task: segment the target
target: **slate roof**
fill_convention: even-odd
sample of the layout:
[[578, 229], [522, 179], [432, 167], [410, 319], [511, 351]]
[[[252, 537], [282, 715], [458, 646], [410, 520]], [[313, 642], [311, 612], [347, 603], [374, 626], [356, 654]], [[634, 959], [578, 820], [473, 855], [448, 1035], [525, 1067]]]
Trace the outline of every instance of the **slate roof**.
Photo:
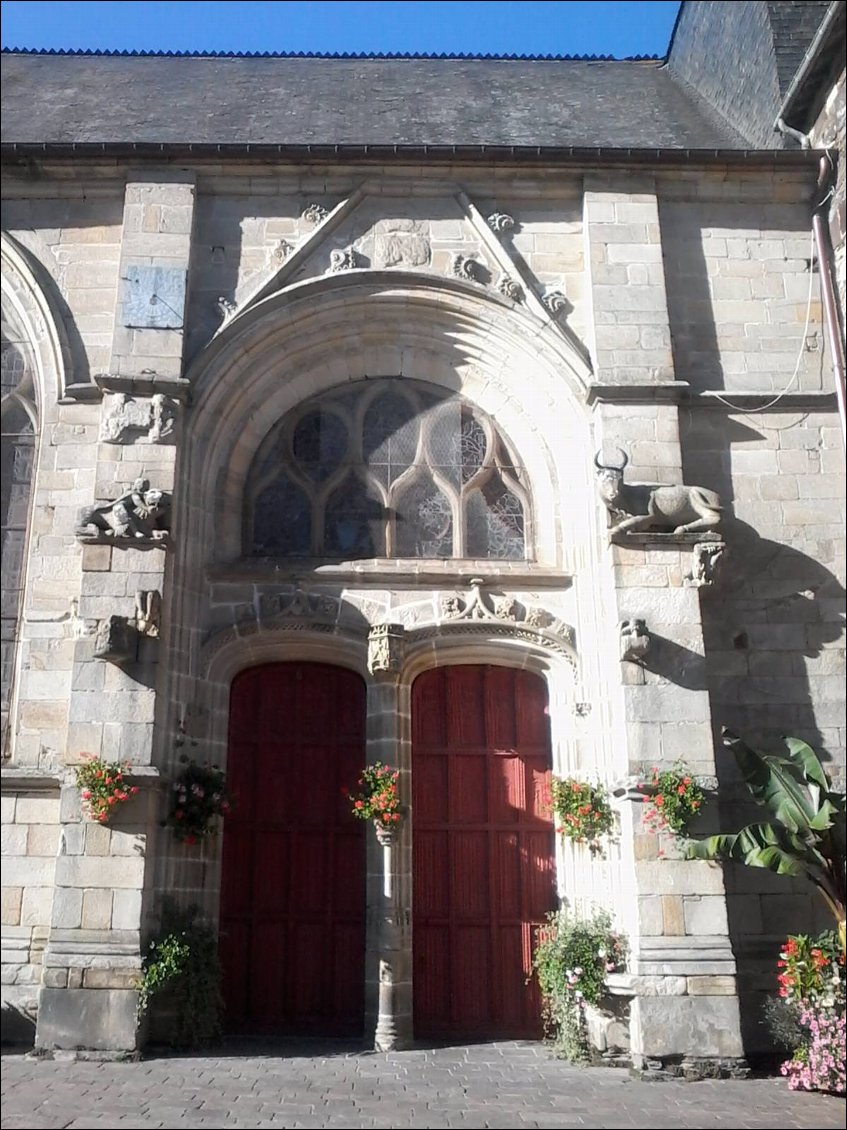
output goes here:
[[394, 146], [521, 147], [661, 150], [741, 150], [749, 147], [742, 136], [658, 61], [440, 57], [271, 57], [20, 52], [4, 52], [2, 60], [2, 142], [22, 145], [159, 144], [165, 146]]

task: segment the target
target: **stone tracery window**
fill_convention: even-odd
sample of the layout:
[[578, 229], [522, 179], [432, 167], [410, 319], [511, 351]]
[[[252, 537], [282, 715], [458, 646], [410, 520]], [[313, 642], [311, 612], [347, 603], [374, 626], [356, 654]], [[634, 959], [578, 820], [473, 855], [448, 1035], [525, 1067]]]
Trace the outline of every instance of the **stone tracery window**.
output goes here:
[[248, 478], [244, 544], [255, 555], [326, 558], [340, 560], [376, 557], [521, 559], [526, 558], [528, 502], [524, 476], [491, 419], [454, 395], [433, 386], [400, 377], [362, 381], [322, 394], [290, 413], [268, 434], [256, 455]]
[[5, 755], [7, 749], [9, 712], [13, 685], [16, 647], [18, 643], [24, 574], [24, 560], [30, 511], [30, 498], [35, 455], [36, 415], [33, 381], [34, 368], [27, 343], [4, 321], [2, 328], [2, 377], [0, 383], [0, 533], [2, 548], [2, 636], [0, 658], [0, 706], [2, 714], [2, 747]]

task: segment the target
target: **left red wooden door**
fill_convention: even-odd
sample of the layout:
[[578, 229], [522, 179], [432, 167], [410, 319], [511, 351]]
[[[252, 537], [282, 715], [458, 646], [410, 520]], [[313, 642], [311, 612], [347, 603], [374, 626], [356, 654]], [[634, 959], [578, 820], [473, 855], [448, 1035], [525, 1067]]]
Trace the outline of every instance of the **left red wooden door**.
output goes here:
[[340, 788], [354, 785], [364, 762], [365, 684], [355, 673], [326, 664], [282, 663], [248, 669], [235, 678], [231, 689], [228, 776], [236, 804], [225, 825], [222, 860], [220, 941], [227, 1030], [231, 1033], [352, 1035], [362, 1032], [364, 964], [364, 825], [352, 819]]

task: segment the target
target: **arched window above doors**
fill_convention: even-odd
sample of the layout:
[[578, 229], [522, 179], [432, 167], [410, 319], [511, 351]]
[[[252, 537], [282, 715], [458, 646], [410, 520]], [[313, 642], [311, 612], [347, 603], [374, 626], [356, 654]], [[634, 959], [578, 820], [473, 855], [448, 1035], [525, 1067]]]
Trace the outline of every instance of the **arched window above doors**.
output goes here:
[[420, 558], [525, 559], [529, 508], [524, 473], [490, 418], [455, 395], [434, 386], [399, 377], [362, 381], [334, 389], [300, 405], [271, 430], [256, 455], [248, 478], [245, 514], [245, 549], [254, 555], [323, 558], [334, 560], [389, 557]]

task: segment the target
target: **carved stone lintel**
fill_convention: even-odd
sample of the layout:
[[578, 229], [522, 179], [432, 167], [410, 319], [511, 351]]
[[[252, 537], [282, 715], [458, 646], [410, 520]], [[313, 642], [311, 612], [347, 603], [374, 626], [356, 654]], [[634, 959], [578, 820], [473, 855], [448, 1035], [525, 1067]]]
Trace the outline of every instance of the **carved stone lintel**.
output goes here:
[[693, 547], [691, 572], [684, 580], [685, 586], [698, 588], [712, 586], [717, 579], [726, 547], [724, 542], [715, 540], [699, 542]]
[[129, 490], [114, 501], [98, 503], [80, 510], [75, 535], [83, 543], [103, 543], [138, 546], [146, 544], [162, 544], [167, 540], [169, 533], [166, 523], [170, 508], [170, 495], [163, 491], [150, 487], [148, 479], [137, 479]]
[[481, 274], [480, 265], [477, 260], [463, 255], [459, 253], [454, 253], [452, 257], [451, 268], [454, 275], [459, 278], [477, 282], [480, 278]]
[[129, 442], [148, 443], [163, 443], [173, 436], [179, 402], [159, 392], [148, 398], [136, 398], [122, 392], [113, 393], [105, 392], [103, 398], [103, 404], [99, 436], [100, 442], [117, 443]]
[[515, 220], [511, 215], [499, 212], [495, 212], [488, 216], [487, 221], [492, 230], [497, 233], [501, 234], [514, 228], [515, 226]]
[[330, 261], [328, 273], [337, 273], [348, 270], [355, 269], [358, 265], [358, 257], [355, 249], [349, 247], [347, 248], [335, 248], [330, 251]]
[[631, 619], [620, 622], [620, 657], [622, 662], [640, 663], [650, 650], [651, 642], [651, 636], [643, 619]]
[[125, 616], [110, 615], [99, 622], [94, 639], [94, 657], [118, 663], [135, 661], [137, 653], [137, 631], [134, 623]]
[[310, 203], [304, 209], [302, 213], [302, 219], [310, 225], [316, 226], [323, 222], [327, 217], [329, 213], [327, 209], [318, 203]]
[[508, 275], [503, 274], [499, 279], [497, 285], [497, 290], [505, 297], [515, 302], [521, 302], [524, 297], [524, 291], [518, 283]]
[[403, 664], [405, 628], [400, 624], [384, 623], [372, 626], [368, 634], [368, 668], [371, 674], [398, 674]]

